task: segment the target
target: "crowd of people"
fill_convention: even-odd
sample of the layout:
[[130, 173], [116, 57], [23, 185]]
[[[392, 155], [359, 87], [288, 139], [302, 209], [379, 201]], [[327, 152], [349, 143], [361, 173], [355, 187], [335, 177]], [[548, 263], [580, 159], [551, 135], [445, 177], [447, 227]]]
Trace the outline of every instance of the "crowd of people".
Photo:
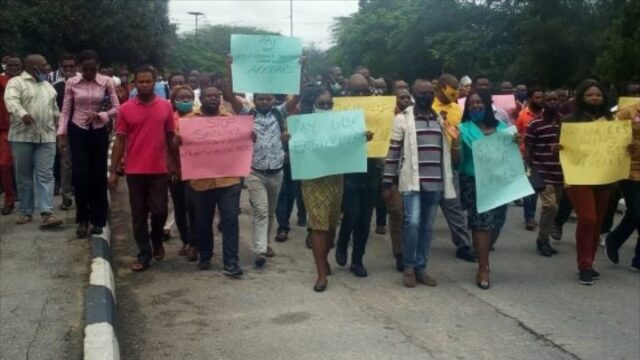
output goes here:
[[[10, 215], [18, 202], [16, 225], [31, 223], [35, 212], [41, 216], [40, 227], [46, 230], [63, 225], [54, 208], [54, 193], [62, 196], [61, 211], [75, 207], [78, 238], [102, 233], [108, 219], [108, 187], [115, 188], [121, 176], [127, 177], [133, 234], [139, 251], [131, 269], [139, 272], [165, 257], [164, 241], [175, 223], [182, 245], [179, 255], [197, 264], [197, 269], [210, 270], [213, 255], [214, 217], [217, 208], [222, 242], [224, 274], [237, 278], [244, 275], [239, 263], [239, 219], [241, 191], [246, 187], [252, 209], [254, 266], [262, 269], [274, 255], [270, 241], [287, 242], [291, 226], [289, 220], [296, 204], [298, 225], [308, 227], [307, 246], [312, 249], [317, 271], [314, 291], [325, 291], [331, 271], [328, 254], [335, 247], [335, 264], [349, 267], [356, 277], [369, 276], [364, 261], [372, 220], [376, 214], [375, 233], [387, 234], [387, 218], [395, 264], [406, 287], [438, 285], [428, 270], [434, 222], [440, 208], [448, 225], [457, 259], [477, 263], [476, 285], [482, 289], [490, 289], [490, 255], [506, 222], [507, 204], [481, 213], [477, 208], [473, 143], [515, 124], [523, 163], [543, 181], [536, 193], [516, 202], [523, 207], [523, 227], [538, 232], [534, 247], [540, 255], [548, 257], [557, 253], [549, 239], [561, 240], [563, 226], [574, 210], [577, 217], [576, 245], [579, 283], [591, 286], [600, 276], [593, 264], [602, 237], [609, 260], [618, 264], [620, 247], [640, 226], [640, 100], [625, 108], [616, 108], [609, 89], [592, 79], [585, 80], [573, 91], [516, 85], [503, 80], [496, 92], [488, 76], [462, 77], [444, 73], [436, 79], [394, 80], [372, 77], [365, 66], [358, 66], [348, 78], [336, 66], [313, 80], [302, 70], [300, 95], [242, 94], [232, 92], [232, 57], [228, 56], [226, 73], [214, 75], [196, 70], [170, 73], [165, 82], [152, 65], [142, 65], [130, 74], [127, 68], [102, 68], [99, 54], [90, 50], [60, 57], [55, 73], [42, 55], [3, 56], [0, 83], [0, 189], [5, 193], [1, 215]], [[342, 174], [301, 181], [292, 180], [288, 151], [288, 115], [333, 111], [333, 97], [379, 96], [388, 94], [397, 98], [387, 158], [369, 158], [365, 173]], [[252, 172], [245, 178], [233, 177], [187, 180], [180, 179], [180, 123], [196, 117], [217, 117], [248, 114], [254, 118]], [[624, 145], [632, 158], [628, 179], [608, 185], [566, 185], [559, 158], [561, 126], [569, 122], [615, 121], [632, 120], [633, 142]], [[516, 109], [508, 112], [493, 103], [492, 93], [515, 96]], [[626, 202], [626, 214], [613, 230], [613, 215], [621, 195]], [[636, 245], [631, 270], [640, 271], [640, 244]], [[627, 96], [639, 96], [640, 86], [630, 83]], [[369, 141], [377, 135], [368, 131], [361, 135]], [[535, 217], [538, 201], [542, 205], [538, 222]], [[108, 169], [110, 143], [113, 147]]]

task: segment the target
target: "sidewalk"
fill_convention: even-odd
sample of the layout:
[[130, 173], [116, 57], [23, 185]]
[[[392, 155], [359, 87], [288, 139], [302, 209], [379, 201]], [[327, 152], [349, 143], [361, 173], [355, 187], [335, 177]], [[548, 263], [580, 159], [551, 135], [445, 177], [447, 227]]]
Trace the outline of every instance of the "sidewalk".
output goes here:
[[53, 231], [41, 231], [38, 226], [39, 217], [34, 217], [34, 222], [26, 225], [15, 225], [16, 213], [0, 217], [0, 359], [5, 360], [25, 359], [34, 360], [82, 360], [84, 293], [88, 280], [90, 260], [89, 239], [80, 240], [75, 238], [74, 209], [67, 212], [58, 211], [57, 215], [66, 221], [60, 229]]

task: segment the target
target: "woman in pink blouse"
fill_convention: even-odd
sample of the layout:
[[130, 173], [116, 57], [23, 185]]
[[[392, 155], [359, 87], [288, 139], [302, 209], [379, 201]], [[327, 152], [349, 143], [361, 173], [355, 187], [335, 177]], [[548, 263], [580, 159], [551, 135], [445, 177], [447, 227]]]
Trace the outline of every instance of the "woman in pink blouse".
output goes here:
[[[118, 110], [119, 103], [112, 79], [98, 73], [100, 62], [98, 54], [91, 50], [84, 50], [77, 59], [82, 73], [66, 81], [63, 105], [58, 128], [58, 146], [61, 152], [71, 151], [72, 167], [72, 179], [76, 204], [76, 222], [78, 226], [76, 233], [79, 238], [87, 237], [91, 223], [93, 234], [101, 234], [106, 222], [108, 205], [107, 194], [107, 159], [109, 143], [109, 134], [106, 126]], [[65, 136], [68, 136], [70, 150], [66, 148]]]

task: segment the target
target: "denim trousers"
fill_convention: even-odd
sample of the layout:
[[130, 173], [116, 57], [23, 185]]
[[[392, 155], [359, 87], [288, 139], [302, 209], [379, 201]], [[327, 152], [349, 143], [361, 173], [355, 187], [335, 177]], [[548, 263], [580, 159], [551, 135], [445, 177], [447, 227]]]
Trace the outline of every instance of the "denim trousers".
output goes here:
[[56, 143], [51, 143], [11, 142], [11, 146], [16, 170], [16, 174], [17, 190], [19, 198], [19, 210], [22, 215], [33, 215], [35, 204], [35, 195], [34, 193], [37, 189], [39, 208], [40, 214], [47, 213], [52, 213], [54, 206], [53, 202], [55, 182], [54, 175], [54, 164], [56, 149]]
[[403, 260], [405, 268], [414, 268], [415, 270], [424, 272], [427, 266], [433, 233], [433, 226], [439, 205], [444, 193], [440, 191], [412, 191], [410, 192], [403, 192], [404, 222], [403, 255]]

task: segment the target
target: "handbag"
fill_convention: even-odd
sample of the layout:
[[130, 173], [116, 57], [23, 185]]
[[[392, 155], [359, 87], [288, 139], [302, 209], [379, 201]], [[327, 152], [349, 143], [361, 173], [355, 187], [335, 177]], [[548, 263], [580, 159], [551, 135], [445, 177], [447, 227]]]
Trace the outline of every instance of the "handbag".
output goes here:
[[531, 186], [536, 193], [542, 192], [545, 188], [546, 184], [541, 176], [537, 171], [535, 168], [529, 167], [528, 166], [526, 173], [528, 179], [531, 185]]

